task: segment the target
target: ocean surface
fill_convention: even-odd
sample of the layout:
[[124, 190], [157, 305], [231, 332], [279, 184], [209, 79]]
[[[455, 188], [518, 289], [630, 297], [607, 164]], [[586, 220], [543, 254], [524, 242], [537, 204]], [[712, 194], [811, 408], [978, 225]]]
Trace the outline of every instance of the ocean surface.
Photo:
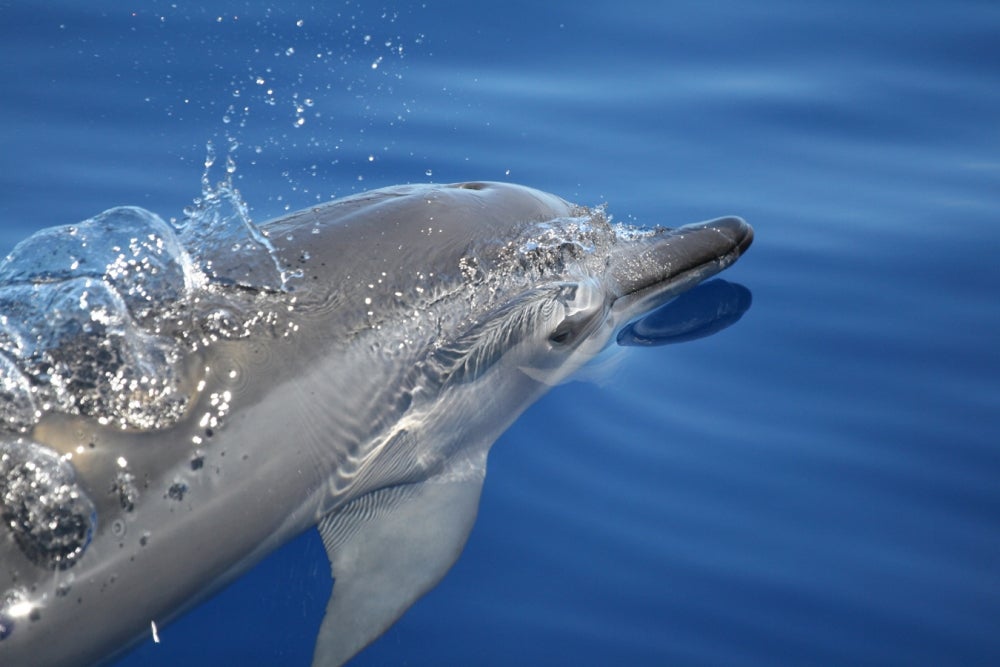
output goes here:
[[[755, 245], [724, 277], [753, 302], [739, 320], [713, 335], [671, 345], [621, 347], [583, 380], [558, 387], [531, 408], [493, 447], [479, 517], [463, 555], [448, 576], [352, 665], [1000, 665], [1000, 5], [994, 1], [875, 3], [593, 1], [244, 3], [0, 1], [0, 254], [41, 227], [78, 222], [114, 205], [131, 204], [174, 218], [200, 193], [208, 142], [235, 165], [234, 179], [257, 222], [334, 197], [396, 183], [501, 180], [523, 183], [587, 205], [606, 203], [617, 221], [673, 226], [733, 213], [755, 225]], [[244, 578], [138, 647], [116, 665], [307, 665], [332, 582], [322, 544], [313, 531], [288, 544]], [[221, 156], [211, 178], [224, 177]]]

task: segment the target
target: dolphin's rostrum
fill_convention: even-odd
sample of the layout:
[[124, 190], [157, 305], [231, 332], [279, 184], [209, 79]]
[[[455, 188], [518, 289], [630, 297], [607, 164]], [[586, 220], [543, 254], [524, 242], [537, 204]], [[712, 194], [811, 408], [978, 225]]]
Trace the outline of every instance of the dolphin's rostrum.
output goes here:
[[495, 182], [391, 187], [334, 201], [255, 227], [241, 215], [220, 216], [208, 201], [207, 229], [189, 221], [170, 225], [143, 209], [117, 208], [78, 225], [44, 230], [17, 246], [0, 268], [0, 664], [85, 665], [107, 660], [254, 565], [280, 544], [318, 525], [336, 581], [315, 648], [314, 665], [340, 665], [373, 640], [443, 576], [461, 552], [475, 518], [489, 447], [530, 403], [598, 353], [626, 324], [733, 263], [752, 241], [752, 229], [740, 219], [728, 218], [678, 228], [642, 230], [609, 223], [604, 214], [529, 188]]

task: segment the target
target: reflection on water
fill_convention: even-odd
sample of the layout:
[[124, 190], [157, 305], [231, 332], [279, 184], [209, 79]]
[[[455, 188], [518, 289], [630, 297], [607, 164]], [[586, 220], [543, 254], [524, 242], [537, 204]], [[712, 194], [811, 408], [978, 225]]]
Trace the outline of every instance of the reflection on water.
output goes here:
[[686, 342], [709, 336], [735, 324], [749, 308], [752, 302], [751, 292], [746, 287], [720, 279], [714, 279], [685, 292], [669, 303], [624, 328], [617, 337], [618, 344], [625, 346], [653, 346]]

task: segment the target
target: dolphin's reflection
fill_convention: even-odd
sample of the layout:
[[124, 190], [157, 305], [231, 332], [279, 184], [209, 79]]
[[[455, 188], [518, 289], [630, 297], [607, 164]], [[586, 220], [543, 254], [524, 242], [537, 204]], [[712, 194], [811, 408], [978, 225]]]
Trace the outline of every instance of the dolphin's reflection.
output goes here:
[[752, 294], [747, 287], [721, 279], [715, 279], [691, 289], [648, 315], [624, 328], [617, 337], [618, 344], [624, 346], [657, 346], [690, 341], [710, 336], [736, 323], [749, 308], [752, 302]]

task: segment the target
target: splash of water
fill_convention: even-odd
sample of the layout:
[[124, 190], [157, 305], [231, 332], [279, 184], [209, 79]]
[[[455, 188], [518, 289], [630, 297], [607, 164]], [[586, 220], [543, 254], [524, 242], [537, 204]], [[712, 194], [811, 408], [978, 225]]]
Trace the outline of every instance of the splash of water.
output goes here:
[[288, 278], [268, 237], [250, 221], [246, 206], [231, 183], [235, 165], [228, 156], [226, 178], [213, 188], [208, 175], [216, 157], [210, 145], [200, 195], [181, 221], [169, 224], [152, 212], [136, 207], [115, 207], [81, 223], [42, 230], [19, 244], [0, 264], [0, 432], [26, 433], [50, 411], [90, 417], [105, 425], [141, 430], [166, 428], [184, 417], [194, 397], [190, 352], [221, 338], [243, 338], [269, 318], [268, 310], [247, 302], [290, 289]]
[[[174, 224], [183, 246], [194, 250], [199, 269], [213, 282], [257, 289], [287, 290], [289, 277], [280, 265], [274, 247], [266, 234], [252, 222], [246, 205], [231, 180], [237, 168], [232, 155], [238, 145], [231, 140], [225, 162], [225, 178], [212, 186], [211, 172], [217, 160], [213, 142], [207, 143], [205, 166], [201, 181], [202, 193], [184, 211], [185, 216]], [[271, 261], [260, 261], [268, 256]]]

